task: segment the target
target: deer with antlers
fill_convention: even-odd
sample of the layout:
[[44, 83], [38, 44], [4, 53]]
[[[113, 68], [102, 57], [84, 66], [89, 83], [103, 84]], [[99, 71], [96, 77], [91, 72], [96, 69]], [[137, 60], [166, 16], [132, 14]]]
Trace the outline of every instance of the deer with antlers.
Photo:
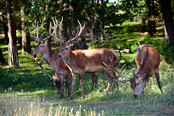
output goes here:
[[[150, 77], [153, 77], [151, 76], [155, 75], [158, 85], [159, 88], [162, 94], [164, 94], [163, 93], [160, 82], [158, 69], [160, 64], [160, 56], [158, 51], [150, 44], [146, 44], [140, 45], [140, 43], [138, 47], [137, 45], [137, 51], [135, 59], [138, 69], [132, 78], [126, 77], [128, 76], [123, 75], [114, 68], [114, 66], [109, 66], [104, 63], [107, 66], [111, 68], [117, 72], [120, 75], [116, 77], [124, 77], [125, 79], [126, 80], [118, 81], [124, 83], [128, 81], [131, 83], [131, 87], [133, 90], [133, 94], [135, 98], [139, 98], [138, 97], [142, 92], [146, 84]], [[112, 65], [112, 58], [110, 58], [110, 61]]]
[[[53, 83], [57, 90], [58, 91], [56, 92], [61, 94], [60, 98], [64, 97], [63, 96], [63, 84], [64, 76], [66, 79], [66, 84], [65, 84], [68, 89], [68, 95], [70, 95], [69, 79], [70, 71], [68, 67], [65, 64], [63, 60], [58, 58], [57, 55], [58, 57], [59, 52], [56, 52], [52, 51], [48, 44], [48, 39], [50, 39], [53, 34], [56, 33], [57, 28], [63, 21], [63, 17], [60, 23], [59, 24], [57, 20], [55, 17], [55, 21], [53, 18], [54, 26], [54, 30], [51, 34], [51, 28], [50, 31], [50, 35], [47, 37], [43, 39], [39, 39], [39, 29], [44, 25], [42, 20], [42, 25], [39, 27], [37, 22], [37, 27], [35, 21], [35, 27], [37, 32], [37, 36], [34, 36], [30, 34], [32, 38], [34, 38], [37, 43], [37, 44], [36, 48], [32, 51], [31, 52], [32, 56], [33, 54], [33, 60], [35, 60], [35, 58], [34, 56], [38, 55], [36, 54], [41, 54], [42, 56], [40, 63], [35, 62], [41, 67], [41, 68], [45, 75], [50, 77], [53, 82]], [[52, 67], [55, 72], [55, 75], [53, 77], [47, 74], [44, 70], [41, 63], [42, 61], [43, 58], [45, 62]], [[92, 90], [95, 82], [97, 85], [97, 78], [98, 78], [94, 73], [90, 73], [90, 75], [92, 79], [92, 83], [93, 83], [92, 88]], [[50, 28], [52, 27], [50, 23]]]
[[115, 63], [118, 59], [117, 55], [112, 51], [108, 49], [103, 48], [99, 49], [81, 50], [77, 50], [71, 51], [70, 47], [75, 43], [77, 39], [80, 35], [85, 26], [85, 23], [83, 27], [79, 21], [78, 22], [80, 26], [80, 30], [77, 36], [66, 42], [62, 42], [55, 34], [54, 36], [55, 40], [60, 43], [58, 58], [63, 59], [64, 62], [72, 73], [72, 84], [71, 93], [69, 99], [72, 99], [73, 97], [73, 92], [76, 80], [77, 73], [79, 75], [81, 87], [82, 89], [82, 95], [81, 99], [84, 99], [85, 97], [84, 90], [83, 85], [84, 87], [84, 77], [85, 73], [93, 73], [100, 72], [106, 77], [108, 81], [108, 85], [106, 90], [108, 91], [113, 81], [113, 79], [116, 83], [117, 87], [117, 89], [119, 89], [119, 85], [117, 81], [117, 78], [113, 77], [112, 79], [111, 75], [113, 75], [115, 76], [114, 72], [112, 68], [109, 68], [103, 64], [104, 61], [107, 65], [111, 65], [109, 59], [109, 57], [113, 56], [113, 63]]

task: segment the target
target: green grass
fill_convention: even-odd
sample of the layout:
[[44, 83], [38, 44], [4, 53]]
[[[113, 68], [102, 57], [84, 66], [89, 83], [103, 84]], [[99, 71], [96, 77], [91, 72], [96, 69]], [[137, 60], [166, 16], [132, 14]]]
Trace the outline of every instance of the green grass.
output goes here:
[[[141, 94], [140, 98], [136, 99], [133, 96], [133, 92], [131, 88], [129, 82], [125, 83], [120, 83], [120, 88], [118, 92], [115, 85], [114, 81], [112, 85], [109, 92], [105, 92], [106, 87], [108, 82], [104, 76], [100, 73], [96, 73], [98, 77], [98, 85], [95, 85], [93, 92], [91, 89], [92, 81], [90, 76], [87, 73], [85, 76], [84, 85], [85, 95], [85, 99], [81, 101], [81, 88], [79, 78], [77, 78], [76, 83], [74, 90], [73, 99], [69, 101], [67, 93], [64, 92], [64, 97], [61, 99], [59, 99], [60, 95], [56, 93], [56, 89], [48, 77], [43, 77], [41, 69], [32, 60], [30, 55], [21, 55], [21, 49], [17, 49], [19, 50], [19, 55], [20, 67], [10, 68], [6, 65], [0, 67], [0, 115], [4, 116], [11, 115], [15, 115], [17, 116], [22, 115], [27, 115], [32, 116], [36, 115], [41, 116], [46, 115], [44, 116], [51, 115], [49, 116], [62, 115], [66, 116], [69, 115], [75, 115], [98, 116], [99, 114], [103, 116], [124, 115], [162, 115], [160, 116], [169, 115], [174, 115], [174, 64], [169, 64], [162, 58], [159, 70], [160, 76], [160, 80], [164, 94], [161, 94], [156, 81], [155, 76], [151, 77], [148, 83], [148, 87], [145, 92]], [[137, 22], [128, 22], [121, 25], [117, 25], [117, 27], [107, 27], [107, 32], [111, 31], [115, 36], [112, 40], [116, 41], [120, 49], [126, 48], [130, 48], [135, 46], [137, 39], [141, 44], [146, 43], [150, 43], [161, 53], [163, 53], [159, 51], [163, 51], [163, 44], [165, 40], [159, 40], [158, 38], [164, 36], [164, 33], [157, 33], [154, 37], [150, 38], [146, 35], [139, 35], [141, 28], [141, 24]], [[134, 61], [135, 53], [135, 52], [128, 54], [122, 53], [121, 67], [117, 69], [129, 77], [133, 76], [132, 72], [136, 72], [137, 68]], [[8, 54], [8, 50], [7, 52], [8, 45], [0, 43], [0, 45], [7, 62]], [[51, 67], [48, 67], [46, 72], [53, 76], [54, 72]], [[36, 45], [36, 43], [32, 42], [32, 50]], [[108, 42], [107, 45], [113, 48], [114, 46]], [[42, 57], [38, 54], [38, 61]], [[46, 63], [42, 67], [47, 67]], [[160, 27], [161, 23], [156, 26]], [[161, 54], [161, 58], [165, 57]], [[3, 38], [0, 39], [2, 41]], [[118, 56], [120, 55], [116, 53]]]

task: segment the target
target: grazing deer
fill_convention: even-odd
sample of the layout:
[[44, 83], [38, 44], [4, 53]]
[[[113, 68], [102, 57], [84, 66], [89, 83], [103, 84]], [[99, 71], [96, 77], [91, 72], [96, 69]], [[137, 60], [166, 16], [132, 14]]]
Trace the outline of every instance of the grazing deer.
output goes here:
[[[31, 53], [34, 57], [35, 55], [40, 54], [42, 55], [42, 57], [39, 64], [37, 63], [41, 68], [45, 74], [46, 75], [50, 77], [53, 81], [53, 83], [57, 90], [57, 93], [61, 93], [60, 99], [61, 98], [63, 97], [63, 84], [64, 76], [66, 79], [66, 86], [68, 89], [68, 95], [70, 95], [69, 79], [70, 71], [68, 67], [65, 64], [62, 59], [60, 59], [57, 57], [59, 53], [60, 52], [56, 52], [52, 51], [50, 47], [49, 46], [48, 40], [51, 36], [54, 32], [51, 35], [51, 31], [50, 34], [50, 36], [44, 39], [39, 39], [38, 34], [39, 36], [39, 29], [43, 26], [43, 22], [41, 26], [41, 27], [36, 26], [36, 23], [35, 25], [37, 32], [37, 36], [34, 36], [30, 34], [32, 38], [34, 38], [37, 43], [37, 44], [36, 48], [32, 51], [31, 52]], [[52, 67], [55, 72], [55, 76], [52, 77], [45, 72], [41, 64], [42, 58], [43, 58], [46, 63]], [[92, 79], [92, 83], [93, 83], [92, 88], [92, 90], [95, 82], [97, 85], [97, 78], [98, 78], [94, 73], [90, 73], [90, 75]], [[62, 20], [60, 24], [58, 24], [58, 21], [54, 22], [54, 29], [57, 29], [57, 26], [61, 24], [62, 22]], [[35, 59], [33, 56], [33, 60], [35, 60]]]
[[109, 90], [110, 87], [113, 81], [113, 79], [116, 83], [117, 87], [118, 90], [119, 88], [119, 84], [118, 86], [117, 78], [113, 77], [112, 79], [111, 75], [113, 75], [115, 76], [114, 72], [112, 68], [109, 68], [103, 64], [104, 61], [107, 65], [111, 65], [109, 59], [109, 57], [113, 56], [113, 65], [118, 59], [118, 58], [116, 54], [112, 51], [108, 49], [103, 48], [99, 49], [83, 50], [79, 50], [71, 51], [70, 47], [75, 43], [73, 41], [77, 39], [80, 35], [85, 26], [85, 23], [83, 27], [79, 21], [78, 22], [80, 26], [80, 30], [76, 37], [75, 37], [68, 41], [64, 43], [55, 35], [54, 36], [55, 40], [60, 43], [58, 58], [63, 59], [64, 62], [70, 70], [72, 74], [72, 83], [71, 94], [69, 98], [70, 99], [74, 98], [73, 97], [73, 92], [76, 80], [77, 73], [79, 75], [81, 87], [82, 89], [82, 99], [86, 98], [85, 97], [84, 92], [84, 87], [83, 89], [84, 83], [84, 77], [85, 73], [92, 73], [101, 72], [108, 80], [108, 86], [106, 90]]
[[[153, 46], [149, 44], [145, 44], [141, 45], [139, 43], [139, 47], [137, 46], [138, 47], [135, 59], [136, 63], [137, 67], [138, 65], [138, 69], [137, 71], [132, 78], [130, 78], [121, 74], [112, 66], [107, 66], [112, 68], [120, 75], [117, 77], [123, 77], [126, 79], [118, 82], [122, 82], [124, 83], [128, 81], [131, 83], [131, 87], [133, 90], [133, 94], [136, 99], [142, 92], [149, 79], [150, 76], [151, 78], [154, 74], [156, 77], [156, 81], [157, 79], [158, 86], [161, 91], [162, 95], [163, 93], [160, 82], [158, 69], [160, 64], [160, 57], [159, 53]], [[112, 59], [110, 57], [110, 59], [112, 63]]]

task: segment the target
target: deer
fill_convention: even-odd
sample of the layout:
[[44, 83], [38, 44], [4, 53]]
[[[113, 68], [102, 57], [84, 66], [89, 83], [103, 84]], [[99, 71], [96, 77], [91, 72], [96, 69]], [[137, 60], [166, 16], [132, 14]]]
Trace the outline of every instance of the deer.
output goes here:
[[[35, 22], [35, 27], [37, 32], [37, 36], [33, 36], [30, 32], [30, 36], [35, 40], [37, 44], [35, 49], [31, 51], [32, 56], [34, 61], [36, 61], [36, 55], [38, 54], [42, 55], [40, 62], [40, 63], [35, 62], [41, 67], [41, 68], [45, 75], [51, 78], [52, 81], [53, 79], [53, 83], [57, 90], [57, 94], [58, 93], [62, 94], [60, 96], [61, 99], [63, 96], [63, 83], [64, 77], [66, 78], [66, 82], [65, 84], [68, 89], [68, 94], [70, 97], [70, 92], [69, 81], [70, 71], [68, 67], [65, 64], [63, 60], [58, 58], [57, 55], [58, 57], [59, 52], [55, 52], [49, 47], [49, 43], [48, 41], [51, 37], [54, 32], [54, 31], [51, 34], [51, 28], [50, 31], [50, 35], [47, 37], [43, 39], [39, 39], [39, 29], [44, 26], [43, 22], [42, 20], [42, 25], [39, 27], [37, 22], [37, 27], [36, 24], [36, 20]], [[43, 68], [41, 63], [42, 61], [43, 58], [45, 62], [52, 67], [55, 73], [55, 75], [53, 75], [53, 77], [47, 74]], [[97, 81], [98, 77], [93, 73], [89, 73], [92, 79], [92, 91], [93, 89], [94, 83], [97, 84]], [[54, 25], [54, 30], [58, 28], [57, 27], [63, 22], [63, 18], [59, 24], [57, 20], [56, 21], [56, 17], [54, 21], [53, 19]], [[50, 27], [52, 27], [51, 24], [50, 22]]]
[[[148, 86], [146, 85], [150, 77], [153, 77], [151, 76], [155, 75], [158, 85], [159, 88], [162, 94], [163, 94], [163, 89], [162, 91], [159, 75], [159, 71], [158, 71], [160, 63], [160, 56], [158, 51], [150, 44], [144, 44], [140, 45], [140, 44], [138, 41], [139, 46], [136, 45], [137, 49], [135, 47], [135, 49], [137, 52], [135, 58], [136, 64], [138, 68], [138, 69], [132, 78], [126, 76], [121, 74], [121, 73], [114, 68], [114, 66], [108, 66], [108, 65], [104, 63], [105, 65], [111, 68], [119, 74], [117, 77], [121, 77], [125, 78], [124, 80], [120, 81], [118, 81], [124, 83], [129, 81], [131, 85], [130, 85], [133, 90], [133, 94], [134, 98], [138, 98], [142, 91]], [[111, 65], [112, 63], [112, 56], [110, 59]]]
[[113, 63], [114, 63], [118, 60], [118, 56], [111, 50], [105, 48], [95, 49], [79, 50], [75, 50], [73, 51], [69, 48], [72, 46], [77, 42], [77, 38], [81, 35], [82, 31], [85, 27], [85, 23], [83, 27], [78, 19], [78, 22], [80, 26], [80, 30], [75, 37], [65, 42], [63, 42], [55, 35], [53, 36], [56, 42], [60, 43], [59, 49], [60, 51], [58, 55], [56, 56], [60, 59], [63, 59], [64, 62], [67, 66], [71, 72], [72, 76], [71, 92], [70, 95], [69, 100], [73, 99], [73, 92], [76, 81], [77, 75], [79, 75], [80, 82], [82, 90], [82, 95], [81, 99], [83, 99], [85, 98], [84, 89], [84, 77], [85, 73], [93, 73], [100, 72], [105, 76], [108, 81], [108, 85], [106, 91], [108, 91], [114, 79], [115, 83], [116, 81], [117, 90], [119, 89], [118, 78], [112, 77], [110, 76], [113, 75], [115, 76], [115, 74], [112, 68], [109, 68], [102, 63], [104, 62], [108, 65], [110, 65], [109, 57], [112, 56], [113, 56]]

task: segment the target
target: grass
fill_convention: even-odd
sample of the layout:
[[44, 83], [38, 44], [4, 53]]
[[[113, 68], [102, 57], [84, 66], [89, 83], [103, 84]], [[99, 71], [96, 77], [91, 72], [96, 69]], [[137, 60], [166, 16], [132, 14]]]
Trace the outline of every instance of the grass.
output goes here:
[[[0, 71], [0, 115], [5, 116], [9, 115], [20, 116], [27, 115], [31, 116], [35, 115], [42, 116], [57, 116], [61, 115], [66, 116], [78, 116], [82, 115], [87, 116], [96, 116], [100, 115], [104, 116], [123, 115], [157, 115], [161, 116], [168, 115], [173, 115], [174, 113], [174, 65], [166, 63], [165, 59], [161, 59], [161, 62], [159, 70], [160, 76], [160, 80], [164, 93], [162, 96], [156, 82], [155, 76], [151, 77], [148, 83], [148, 87], [145, 92], [141, 94], [140, 98], [134, 99], [132, 90], [129, 82], [125, 83], [120, 83], [120, 88], [118, 92], [114, 82], [109, 92], [105, 92], [107, 85], [107, 81], [104, 76], [100, 73], [95, 73], [99, 77], [97, 86], [96, 84], [93, 91], [91, 91], [91, 87], [92, 83], [91, 78], [87, 73], [85, 76], [84, 85], [85, 95], [85, 99], [81, 101], [81, 88], [80, 83], [78, 78], [77, 78], [73, 96], [73, 100], [68, 101], [68, 95], [64, 91], [64, 97], [61, 99], [59, 99], [60, 95], [56, 93], [56, 89], [48, 77], [43, 77], [41, 69], [32, 60], [30, 55], [21, 55], [21, 49], [17, 49], [19, 50], [19, 55], [20, 67], [10, 68], [9, 69], [7, 65], [1, 66]], [[162, 40], [157, 39], [165, 34], [163, 33], [157, 33], [154, 37], [150, 38], [146, 35], [138, 35], [139, 31], [141, 27], [140, 23], [127, 22], [115, 27], [107, 27], [107, 31], [111, 31], [116, 37], [112, 39], [118, 43], [119, 48], [131, 48], [137, 40], [141, 42], [141, 44], [146, 43], [153, 44], [158, 51], [162, 50], [159, 44]], [[122, 54], [121, 67], [117, 69], [124, 74], [131, 77], [134, 75], [131, 73], [137, 70], [134, 59], [135, 55], [135, 51], [131, 54]], [[7, 44], [1, 44], [1, 48], [5, 57], [6, 61], [8, 57]], [[55, 74], [50, 66], [49, 66], [46, 71], [51, 75]], [[32, 50], [36, 45], [36, 43], [32, 42]], [[161, 23], [156, 26], [160, 27]], [[43, 67], [47, 67], [45, 63]], [[113, 46], [108, 43], [111, 47]], [[40, 56], [38, 56], [39, 61]], [[2, 41], [2, 37], [0, 40]]]

